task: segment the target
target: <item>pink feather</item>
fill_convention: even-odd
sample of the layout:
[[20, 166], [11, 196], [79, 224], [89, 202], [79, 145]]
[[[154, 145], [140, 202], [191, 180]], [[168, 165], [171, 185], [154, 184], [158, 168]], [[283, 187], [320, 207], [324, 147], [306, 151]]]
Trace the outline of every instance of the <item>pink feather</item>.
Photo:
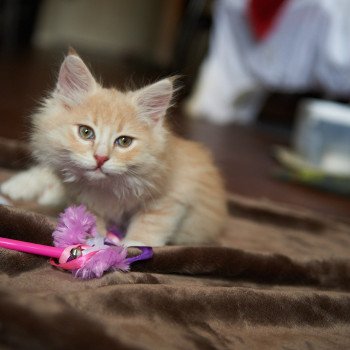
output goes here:
[[78, 270], [72, 271], [74, 276], [80, 278], [85, 279], [98, 278], [102, 276], [105, 271], [111, 271], [116, 270], [129, 271], [129, 264], [127, 261], [127, 250], [122, 246], [112, 246], [105, 249], [100, 250], [88, 260], [86, 264]]
[[87, 239], [94, 237], [96, 237], [97, 233], [96, 226], [96, 218], [90, 213], [89, 213], [84, 205], [74, 206], [69, 207], [61, 214], [56, 228], [53, 234], [54, 244], [56, 247], [60, 247], [64, 248], [71, 245], [80, 244], [85, 244]]
[[[56, 229], [53, 233], [54, 245], [57, 247], [65, 248], [72, 245], [81, 244], [86, 245], [89, 238], [89, 244], [97, 248], [101, 241], [102, 237], [98, 235], [96, 228], [96, 220], [94, 216], [88, 212], [84, 205], [68, 207], [60, 216]], [[102, 276], [105, 271], [117, 270], [128, 271], [130, 263], [127, 258], [127, 249], [120, 245], [115, 245], [111, 246], [105, 245], [103, 239], [101, 249], [90, 258], [86, 262], [82, 267], [76, 270], [72, 270], [73, 276], [84, 279], [89, 279]]]

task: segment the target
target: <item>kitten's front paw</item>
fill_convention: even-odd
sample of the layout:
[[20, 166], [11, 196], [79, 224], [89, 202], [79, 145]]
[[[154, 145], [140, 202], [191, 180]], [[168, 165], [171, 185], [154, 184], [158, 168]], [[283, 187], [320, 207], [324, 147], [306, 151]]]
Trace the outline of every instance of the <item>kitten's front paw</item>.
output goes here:
[[55, 183], [45, 189], [41, 195], [39, 196], [38, 201], [39, 204], [45, 206], [58, 206], [63, 204], [65, 200], [65, 196], [63, 186], [59, 183]]
[[154, 238], [149, 237], [145, 237], [141, 238], [143, 240], [142, 241], [137, 237], [136, 236], [134, 240], [133, 237], [130, 237], [129, 240], [127, 235], [126, 237], [122, 242], [124, 245], [128, 247], [133, 246], [142, 246], [159, 247], [164, 246], [166, 245], [166, 241], [160, 237], [152, 237]]
[[31, 174], [27, 172], [24, 172], [14, 176], [2, 184], [0, 188], [1, 192], [8, 197], [13, 200], [32, 200], [36, 198], [42, 191], [42, 185], [36, 181], [33, 181]]
[[14, 201], [23, 200], [23, 201], [38, 200], [39, 204], [44, 205], [58, 205], [64, 200], [64, 189], [58, 178], [54, 175], [50, 169], [43, 167], [37, 166], [14, 176], [0, 186], [0, 189], [2, 193]]
[[0, 205], [12, 205], [12, 203], [10, 203], [10, 201], [4, 197], [0, 195]]
[[146, 246], [148, 245], [144, 243], [139, 241], [130, 240], [124, 239], [122, 242], [123, 245], [127, 247], [138, 246]]

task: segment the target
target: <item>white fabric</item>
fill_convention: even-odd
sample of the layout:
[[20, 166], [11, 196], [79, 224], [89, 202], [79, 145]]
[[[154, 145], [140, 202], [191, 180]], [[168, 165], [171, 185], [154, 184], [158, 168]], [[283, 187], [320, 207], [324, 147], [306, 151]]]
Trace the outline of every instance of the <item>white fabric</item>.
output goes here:
[[263, 41], [256, 41], [251, 32], [246, 15], [246, 0], [222, 0], [217, 2], [214, 13], [214, 26], [211, 38], [209, 54], [202, 67], [194, 93], [188, 106], [191, 115], [199, 115], [220, 123], [232, 121], [248, 122], [253, 119], [267, 89], [274, 89], [290, 91], [303, 91], [311, 89], [318, 89], [330, 94], [340, 96], [350, 96], [350, 0], [291, 0], [283, 8], [271, 32]]

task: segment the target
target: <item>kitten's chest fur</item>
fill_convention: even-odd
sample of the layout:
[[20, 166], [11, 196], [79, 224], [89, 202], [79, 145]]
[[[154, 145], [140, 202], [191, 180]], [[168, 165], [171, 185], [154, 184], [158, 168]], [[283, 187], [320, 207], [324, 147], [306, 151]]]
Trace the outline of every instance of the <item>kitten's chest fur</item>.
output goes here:
[[92, 211], [107, 223], [112, 223], [121, 226], [125, 226], [132, 216], [141, 210], [145, 209], [150, 201], [157, 195], [149, 189], [146, 181], [143, 183], [135, 183], [131, 178], [116, 180], [102, 184], [92, 184], [88, 182], [65, 184], [67, 192], [73, 201], [84, 204]]

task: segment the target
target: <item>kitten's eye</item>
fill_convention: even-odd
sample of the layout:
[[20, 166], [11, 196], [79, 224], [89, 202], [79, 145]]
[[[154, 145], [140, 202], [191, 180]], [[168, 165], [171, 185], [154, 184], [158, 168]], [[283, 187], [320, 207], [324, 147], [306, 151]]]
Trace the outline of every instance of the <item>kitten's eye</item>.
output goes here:
[[95, 135], [93, 129], [87, 126], [83, 125], [82, 125], [80, 126], [79, 127], [79, 134], [82, 139], [87, 140], [91, 140], [95, 138]]
[[133, 138], [128, 136], [121, 136], [117, 138], [115, 142], [117, 145], [123, 148], [129, 147], [131, 144], [133, 140]]

